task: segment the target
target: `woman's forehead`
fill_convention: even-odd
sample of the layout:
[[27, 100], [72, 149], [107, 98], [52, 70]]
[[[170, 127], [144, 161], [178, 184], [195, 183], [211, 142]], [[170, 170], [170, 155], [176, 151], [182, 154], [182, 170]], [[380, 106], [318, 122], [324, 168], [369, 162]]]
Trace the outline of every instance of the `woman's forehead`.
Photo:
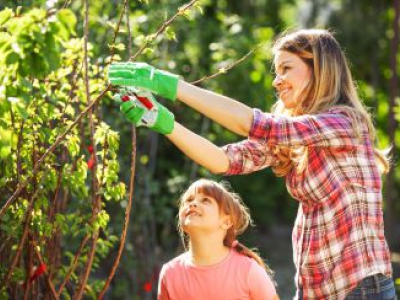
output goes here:
[[274, 63], [275, 67], [278, 67], [286, 63], [290, 63], [295, 62], [298, 58], [299, 60], [298, 56], [292, 53], [287, 51], [279, 50], [278, 52], [277, 50], [274, 56]]

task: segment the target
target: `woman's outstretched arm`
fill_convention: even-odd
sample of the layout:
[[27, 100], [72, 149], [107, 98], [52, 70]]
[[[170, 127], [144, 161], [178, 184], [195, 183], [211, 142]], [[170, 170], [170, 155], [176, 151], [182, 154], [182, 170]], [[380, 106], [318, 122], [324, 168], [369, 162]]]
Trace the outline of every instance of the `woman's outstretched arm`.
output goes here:
[[172, 133], [166, 135], [181, 151], [191, 159], [211, 172], [217, 174], [226, 172], [229, 167], [229, 159], [225, 152], [208, 140], [194, 133], [178, 123], [176, 121]]
[[247, 137], [250, 130], [253, 117], [253, 110], [249, 107], [237, 101], [225, 96], [220, 95], [210, 91], [197, 87], [180, 79], [178, 83], [177, 96], [178, 99], [194, 109], [235, 133]]

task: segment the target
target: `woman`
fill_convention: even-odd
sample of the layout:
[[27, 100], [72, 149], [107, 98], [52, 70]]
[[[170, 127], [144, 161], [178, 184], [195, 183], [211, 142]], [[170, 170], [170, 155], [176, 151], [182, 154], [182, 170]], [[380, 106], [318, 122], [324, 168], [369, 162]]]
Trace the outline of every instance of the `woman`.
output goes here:
[[[278, 39], [273, 48], [276, 77], [273, 84], [278, 93], [279, 98], [271, 113], [265, 113], [228, 98], [193, 86], [181, 80], [176, 76], [140, 63], [115, 64], [110, 67], [109, 76], [112, 84], [140, 87], [172, 100], [176, 98], [234, 132], [248, 138], [244, 141], [219, 148], [175, 122], [172, 115], [160, 114], [160, 120], [170, 125], [163, 133], [189, 157], [212, 172], [228, 175], [250, 173], [270, 166], [277, 176], [284, 176], [288, 190], [294, 198], [300, 202], [293, 232], [293, 244], [294, 260], [297, 272], [295, 279], [298, 299], [362, 299], [360, 295], [370, 295], [368, 299], [395, 299], [395, 294], [390, 259], [390, 254], [384, 235], [382, 205], [382, 187], [380, 172], [386, 172], [389, 167], [388, 160], [381, 152], [374, 148], [375, 132], [370, 116], [360, 100], [345, 58], [340, 46], [331, 33], [325, 30], [309, 29], [289, 33]], [[122, 104], [121, 110], [136, 124], [147, 113], [132, 102]]]

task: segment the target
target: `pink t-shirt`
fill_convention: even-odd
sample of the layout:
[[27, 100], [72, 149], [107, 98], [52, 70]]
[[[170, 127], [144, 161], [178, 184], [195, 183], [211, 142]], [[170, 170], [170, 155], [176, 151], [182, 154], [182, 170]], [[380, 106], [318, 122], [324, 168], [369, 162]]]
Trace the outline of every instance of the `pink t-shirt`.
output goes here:
[[187, 252], [175, 258], [163, 266], [160, 274], [158, 290], [158, 300], [261, 300], [267, 300], [272, 299], [277, 294], [273, 283], [266, 272], [256, 261], [233, 250], [231, 250], [229, 255], [221, 262], [212, 266], [202, 267], [195, 266], [189, 261]]

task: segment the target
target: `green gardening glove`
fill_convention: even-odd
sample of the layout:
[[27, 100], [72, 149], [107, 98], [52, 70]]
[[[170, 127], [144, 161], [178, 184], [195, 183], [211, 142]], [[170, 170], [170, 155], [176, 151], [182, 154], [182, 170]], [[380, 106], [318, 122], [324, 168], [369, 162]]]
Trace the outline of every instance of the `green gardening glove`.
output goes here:
[[152, 92], [157, 95], [167, 98], [173, 101], [175, 100], [177, 96], [178, 76], [165, 71], [159, 70], [145, 63], [140, 63], [127, 62], [123, 63], [114, 63], [109, 66], [108, 77], [111, 84], [116, 85], [141, 88]]
[[128, 92], [124, 92], [121, 94], [115, 94], [114, 99], [120, 103], [120, 110], [130, 122], [139, 127], [142, 126], [147, 127], [162, 134], [168, 134], [172, 132], [174, 127], [174, 115], [166, 108], [156, 101], [154, 97], [150, 92], [133, 89], [129, 89]]

